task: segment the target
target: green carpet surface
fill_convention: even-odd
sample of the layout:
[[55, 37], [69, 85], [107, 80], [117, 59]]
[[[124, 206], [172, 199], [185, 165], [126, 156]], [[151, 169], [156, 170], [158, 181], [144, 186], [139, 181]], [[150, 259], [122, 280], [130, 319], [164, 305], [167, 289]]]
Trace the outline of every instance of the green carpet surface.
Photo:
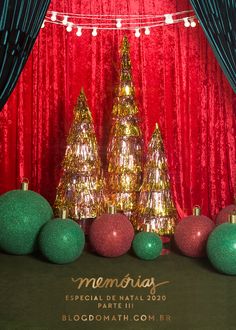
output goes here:
[[[128, 329], [142, 330], [149, 329], [161, 329], [192, 330], [199, 329], [208, 330], [230, 330], [236, 329], [236, 277], [219, 274], [212, 267], [207, 259], [196, 259], [188, 258], [172, 252], [153, 261], [143, 261], [130, 254], [115, 258], [103, 258], [89, 252], [84, 252], [82, 256], [74, 263], [66, 265], [57, 265], [49, 263], [39, 256], [14, 256], [0, 253], [0, 330], [13, 330], [24, 329], [28, 330], [85, 329], [119, 329], [123, 330]], [[91, 287], [92, 279], [87, 288], [82, 283], [79, 289], [80, 278], [95, 279], [97, 285], [102, 286], [106, 279], [117, 279], [118, 284], [126, 277], [130, 277], [139, 287], [133, 288], [130, 284], [125, 288], [111, 287], [95, 288]], [[156, 288], [151, 288], [152, 281], [154, 281]], [[150, 294], [151, 289], [155, 290], [155, 294]], [[169, 282], [163, 284], [158, 286], [161, 282]]]

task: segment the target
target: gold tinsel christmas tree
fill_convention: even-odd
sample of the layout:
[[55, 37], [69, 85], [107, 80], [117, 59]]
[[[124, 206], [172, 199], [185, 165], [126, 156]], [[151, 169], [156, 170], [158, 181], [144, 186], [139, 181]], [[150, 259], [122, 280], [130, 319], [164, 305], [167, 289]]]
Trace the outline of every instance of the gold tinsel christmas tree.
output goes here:
[[117, 96], [115, 100], [112, 112], [112, 118], [113, 118], [107, 154], [108, 168], [107, 178], [108, 196], [107, 203], [116, 206], [117, 211], [123, 211], [130, 219], [135, 211], [142, 177], [142, 139], [138, 121], [138, 109], [135, 102], [135, 93], [131, 73], [131, 64], [129, 52], [129, 46], [128, 39], [124, 36], [121, 52], [121, 68], [120, 79]]
[[74, 110], [74, 120], [67, 139], [67, 145], [64, 159], [62, 165], [63, 169], [63, 173], [57, 190], [57, 194], [54, 206], [56, 215], [59, 215], [62, 208], [67, 209], [67, 217], [77, 221], [86, 233], [92, 220], [98, 215], [103, 212], [103, 178], [97, 142], [92, 119], [91, 113], [88, 107], [86, 97], [82, 89]]
[[175, 223], [175, 217], [176, 213], [173, 204], [171, 196], [169, 175], [168, 174], [167, 161], [165, 156], [163, 143], [160, 131], [157, 124], [148, 147], [146, 163], [144, 170], [144, 176], [141, 188], [137, 210], [137, 214], [135, 226], [137, 230], [152, 231], [157, 233], [160, 235], [170, 235], [174, 233]]

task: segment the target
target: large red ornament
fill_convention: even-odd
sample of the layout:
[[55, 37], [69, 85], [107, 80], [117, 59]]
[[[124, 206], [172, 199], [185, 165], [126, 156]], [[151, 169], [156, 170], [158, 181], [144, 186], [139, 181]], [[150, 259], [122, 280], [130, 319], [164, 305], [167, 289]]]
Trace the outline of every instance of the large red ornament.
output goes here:
[[228, 222], [229, 216], [234, 212], [232, 211], [236, 211], [236, 205], [232, 204], [233, 205], [229, 205], [222, 209], [218, 214], [216, 218], [216, 225], [218, 225]]
[[189, 216], [183, 219], [176, 227], [174, 236], [176, 244], [179, 249], [184, 255], [192, 257], [202, 257], [206, 255], [206, 245], [208, 237], [211, 232], [215, 226], [212, 220], [204, 215], [200, 215], [200, 207], [194, 207], [192, 216]]
[[131, 223], [125, 215], [117, 213], [113, 214], [104, 214], [94, 220], [91, 226], [89, 236], [90, 242], [95, 251], [100, 255], [107, 257], [117, 257], [122, 255], [126, 253], [130, 249], [134, 235], [134, 231], [133, 227]]

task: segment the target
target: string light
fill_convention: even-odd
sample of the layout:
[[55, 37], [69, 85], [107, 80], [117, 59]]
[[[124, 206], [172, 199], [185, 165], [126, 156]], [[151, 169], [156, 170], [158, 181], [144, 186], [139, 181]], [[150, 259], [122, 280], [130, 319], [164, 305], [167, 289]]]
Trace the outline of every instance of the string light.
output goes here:
[[53, 11], [52, 10], [51, 21], [55, 22], [57, 19], [57, 13]]
[[139, 29], [137, 27], [135, 30], [135, 37], [138, 37], [136, 38], [140, 37], [141, 34]]
[[97, 28], [95, 26], [92, 31], [92, 36], [97, 36]]
[[194, 27], [192, 28], [196, 27], [196, 23], [192, 18], [191, 20], [191, 24], [190, 22], [191, 27]]
[[173, 24], [174, 23], [173, 19], [172, 14], [166, 14], [164, 15], [165, 19], [165, 23], [168, 24]]
[[183, 18], [185, 28], [186, 27], [190, 27], [190, 23], [188, 17], [184, 17], [186, 18]]
[[72, 30], [73, 23], [70, 22], [69, 24], [69, 21], [66, 29], [67, 32], [71, 32]]
[[[186, 10], [180, 12], [158, 15], [153, 14], [149, 15], [119, 15], [119, 18], [115, 15], [105, 15], [99, 14], [95, 15], [91, 14], [82, 14], [70, 13], [55, 11], [48, 11], [44, 22], [49, 23], [66, 26], [66, 31], [71, 32], [75, 26], [77, 29], [76, 36], [82, 36], [82, 29], [92, 30], [92, 35], [97, 37], [98, 30], [117, 30], [134, 31], [135, 37], [140, 37], [142, 29], [145, 35], [150, 35], [151, 29], [166, 25], [167, 24], [175, 24], [183, 22], [185, 27], [196, 27], [196, 18], [193, 10]], [[46, 25], [43, 23], [42, 28]]]
[[78, 36], [78, 37], [82, 35], [82, 28], [78, 26], [77, 29], [76, 35]]
[[130, 88], [127, 84], [125, 87], [125, 91], [126, 95], [130, 95]]
[[122, 26], [121, 19], [116, 19], [116, 23], [117, 21], [116, 26], [117, 28], [121, 28]]
[[67, 25], [68, 21], [68, 16], [64, 16], [64, 18], [62, 22], [63, 25]]
[[146, 36], [147, 35], [150, 35], [150, 31], [149, 27], [146, 27], [144, 32]]

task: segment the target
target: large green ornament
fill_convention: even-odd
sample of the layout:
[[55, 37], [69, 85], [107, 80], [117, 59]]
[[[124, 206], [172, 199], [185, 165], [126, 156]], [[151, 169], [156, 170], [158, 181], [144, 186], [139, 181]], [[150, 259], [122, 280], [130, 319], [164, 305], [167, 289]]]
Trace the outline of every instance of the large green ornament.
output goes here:
[[158, 257], [160, 254], [162, 250], [162, 242], [160, 238], [156, 233], [150, 232], [141, 232], [137, 234], [136, 235], [133, 241], [132, 246], [133, 250], [137, 257], [144, 260], [152, 260]]
[[46, 222], [52, 218], [53, 214], [52, 209], [47, 200], [37, 193], [28, 190], [28, 185], [24, 182], [22, 186], [22, 190], [12, 190], [0, 196], [0, 249], [12, 254], [23, 255], [32, 253], [35, 249], [37, 245], [37, 237], [41, 228]]
[[219, 271], [226, 274], [232, 275], [236, 275], [236, 213], [230, 215], [229, 222], [218, 226], [210, 235], [208, 239], [207, 246], [207, 251], [208, 257], [214, 267]]
[[54, 263], [61, 264], [69, 263], [75, 261], [79, 257], [83, 250], [85, 243], [85, 238], [84, 233], [78, 224], [74, 221], [70, 219], [63, 219], [57, 218], [47, 223], [42, 229], [39, 236], [39, 246], [42, 253], [48, 260]]

